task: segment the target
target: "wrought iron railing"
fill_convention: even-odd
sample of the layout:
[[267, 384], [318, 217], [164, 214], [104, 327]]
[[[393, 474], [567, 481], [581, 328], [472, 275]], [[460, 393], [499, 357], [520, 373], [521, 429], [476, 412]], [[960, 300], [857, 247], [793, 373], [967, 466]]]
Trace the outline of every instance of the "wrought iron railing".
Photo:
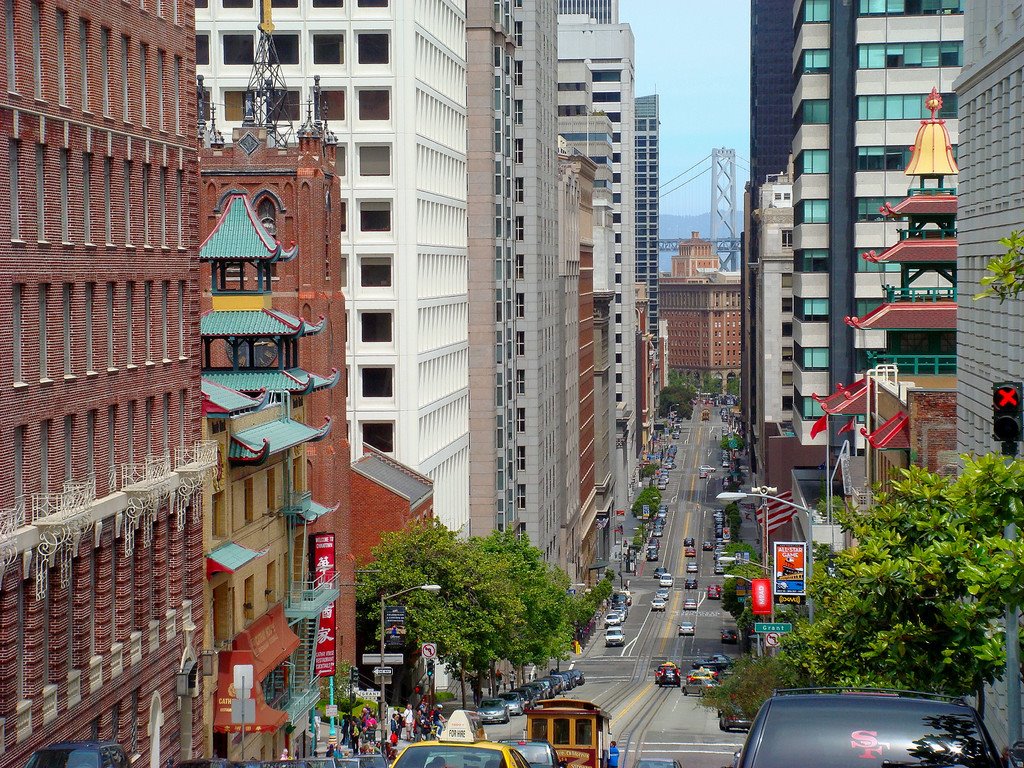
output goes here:
[[955, 301], [957, 297], [957, 291], [955, 286], [930, 287], [906, 287], [884, 286], [887, 303], [902, 302], [921, 303], [943, 301]]

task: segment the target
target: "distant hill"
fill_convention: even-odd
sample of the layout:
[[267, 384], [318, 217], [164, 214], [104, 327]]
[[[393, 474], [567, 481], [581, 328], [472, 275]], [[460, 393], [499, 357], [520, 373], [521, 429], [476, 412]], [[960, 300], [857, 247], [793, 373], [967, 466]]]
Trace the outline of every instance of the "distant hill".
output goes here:
[[689, 238], [693, 231], [697, 231], [704, 237], [710, 237], [710, 224], [711, 214], [707, 213], [695, 215], [676, 215], [661, 213], [659, 220], [659, 236], [664, 239], [683, 238]]

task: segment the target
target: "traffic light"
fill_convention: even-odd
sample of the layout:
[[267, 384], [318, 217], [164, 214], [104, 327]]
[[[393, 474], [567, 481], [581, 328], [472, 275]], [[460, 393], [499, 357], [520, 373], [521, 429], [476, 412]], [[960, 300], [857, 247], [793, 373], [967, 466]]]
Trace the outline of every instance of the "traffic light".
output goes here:
[[428, 678], [433, 677], [435, 669], [435, 661], [432, 659], [428, 659], [426, 662], [426, 673]]
[[1016, 443], [1020, 441], [1024, 430], [1024, 407], [1022, 407], [1022, 384], [1018, 381], [993, 384], [993, 437], [1003, 443]]
[[353, 666], [350, 670], [350, 678], [349, 683], [351, 688], [354, 690], [359, 687], [359, 671], [357, 667]]
[[414, 693], [418, 695], [422, 693], [422, 691], [421, 686], [417, 685], [414, 688]]

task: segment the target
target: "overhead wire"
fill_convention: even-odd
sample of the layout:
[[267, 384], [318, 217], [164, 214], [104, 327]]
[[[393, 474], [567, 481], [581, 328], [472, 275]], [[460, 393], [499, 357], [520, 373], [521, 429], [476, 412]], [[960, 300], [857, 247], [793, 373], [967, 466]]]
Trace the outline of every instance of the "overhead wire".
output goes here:
[[680, 183], [668, 191], [659, 194], [659, 199], [664, 198], [703, 176], [711, 171], [710, 166], [689, 179]]
[[677, 179], [685, 175], [712, 157], [710, 153], [709, 154], [682, 172], [664, 182], [659, 185], [659, 189], [666, 187]]

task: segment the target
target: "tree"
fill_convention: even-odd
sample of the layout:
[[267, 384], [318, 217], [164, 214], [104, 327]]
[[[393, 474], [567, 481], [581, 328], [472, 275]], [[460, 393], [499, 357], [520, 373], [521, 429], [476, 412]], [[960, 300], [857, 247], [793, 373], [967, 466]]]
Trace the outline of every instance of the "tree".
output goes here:
[[697, 393], [692, 381], [683, 376], [677, 371], [669, 371], [668, 385], [659, 392], [659, 416], [666, 417], [674, 408], [680, 418], [687, 419], [692, 418], [692, 402]]
[[1007, 249], [1007, 253], [990, 261], [986, 268], [991, 274], [982, 277], [980, 282], [983, 289], [974, 298], [996, 297], [1001, 303], [1010, 298], [1017, 298], [1024, 289], [1024, 231], [1014, 231], [1006, 238], [1001, 239], [998, 243]]
[[1017, 461], [1005, 467], [1001, 457], [966, 458], [964, 472], [956, 479], [944, 478], [915, 467], [899, 472], [890, 492], [878, 496], [875, 505], [862, 516], [841, 510], [838, 515], [859, 545], [836, 554], [829, 568], [816, 569], [810, 587], [816, 610], [816, 623], [801, 622], [783, 640], [784, 652], [815, 685], [867, 685], [968, 695], [1001, 675], [1004, 663], [1003, 640], [999, 628], [1005, 604], [1020, 604], [1024, 596], [1024, 541], [1007, 541], [1002, 534], [1009, 523], [1024, 524], [1024, 463]]
[[646, 487], [638, 495], [631, 508], [632, 513], [634, 517], [638, 517], [642, 514], [645, 504], [652, 513], [660, 506], [662, 498], [661, 492], [657, 488], [651, 487]]
[[783, 655], [757, 657], [745, 656], [737, 660], [730, 675], [724, 677], [721, 685], [706, 690], [698, 703], [702, 706], [728, 714], [737, 714], [750, 718], [755, 716], [763, 702], [769, 698], [775, 689], [796, 687], [802, 684], [800, 671]]

